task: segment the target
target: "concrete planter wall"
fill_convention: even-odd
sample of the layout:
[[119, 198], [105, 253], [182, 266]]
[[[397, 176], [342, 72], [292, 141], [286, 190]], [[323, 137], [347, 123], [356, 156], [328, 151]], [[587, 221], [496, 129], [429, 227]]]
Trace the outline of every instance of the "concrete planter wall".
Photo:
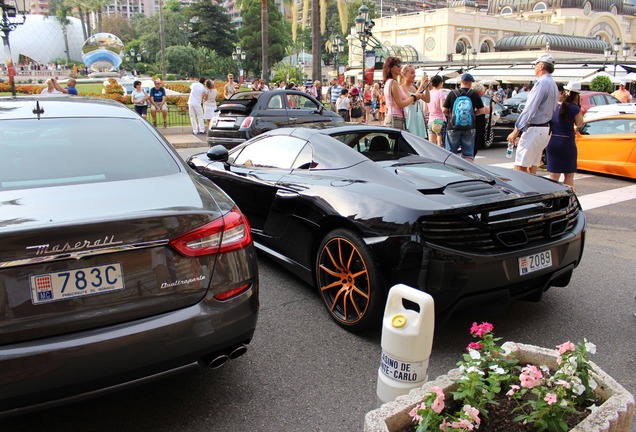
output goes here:
[[[606, 401], [582, 422], [571, 430], [571, 432], [620, 432], [629, 430], [635, 412], [635, 401], [632, 394], [599, 368], [596, 364], [592, 363], [592, 370], [598, 385], [597, 394]], [[453, 369], [447, 374], [439, 377], [434, 381], [427, 382], [420, 388], [414, 389], [407, 395], [398, 397], [395, 401], [384, 404], [379, 408], [366, 414], [364, 426], [364, 432], [396, 432], [408, 426], [412, 423], [409, 413], [421, 400], [424, 395], [428, 393], [433, 386], [440, 386], [446, 393], [454, 390], [455, 382], [460, 376], [459, 369]], [[529, 345], [507, 342], [502, 346], [508, 352], [514, 352], [521, 364], [528, 364], [545, 365], [553, 370], [557, 368], [556, 360], [558, 356], [557, 351]]]

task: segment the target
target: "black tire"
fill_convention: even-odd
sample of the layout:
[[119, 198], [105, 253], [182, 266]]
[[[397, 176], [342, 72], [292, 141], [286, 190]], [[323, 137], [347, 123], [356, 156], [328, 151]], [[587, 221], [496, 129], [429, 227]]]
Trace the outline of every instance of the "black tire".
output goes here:
[[381, 325], [380, 317], [384, 306], [384, 290], [377, 265], [368, 246], [354, 233], [345, 229], [336, 229], [328, 234], [323, 240], [318, 251], [316, 261], [316, 275], [317, 285], [323, 304], [333, 319], [342, 327], [351, 332], [359, 332]]

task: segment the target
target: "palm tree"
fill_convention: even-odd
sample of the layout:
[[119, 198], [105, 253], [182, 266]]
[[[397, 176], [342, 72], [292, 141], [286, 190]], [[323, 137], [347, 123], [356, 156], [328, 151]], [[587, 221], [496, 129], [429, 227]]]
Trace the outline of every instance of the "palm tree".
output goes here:
[[268, 31], [268, 0], [261, 0], [261, 18], [262, 40], [262, 71], [261, 78], [268, 82], [269, 76], [268, 53], [268, 46], [269, 42]]
[[321, 71], [321, 30], [321, 19], [323, 14], [321, 14], [321, 0], [312, 0], [312, 81], [321, 81], [322, 72]]
[[84, 0], [66, 0], [68, 5], [72, 8], [76, 10], [80, 20], [83, 33], [84, 40], [87, 40], [90, 35], [89, 30], [88, 32], [88, 27], [83, 10], [85, 4]]

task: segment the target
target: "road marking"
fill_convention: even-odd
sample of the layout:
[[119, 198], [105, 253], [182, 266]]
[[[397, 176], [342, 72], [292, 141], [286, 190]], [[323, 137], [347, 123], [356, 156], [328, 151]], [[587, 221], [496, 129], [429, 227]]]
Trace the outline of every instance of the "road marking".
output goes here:
[[589, 210], [604, 206], [618, 203], [634, 199], [636, 199], [636, 185], [629, 186], [586, 195], [578, 196], [579, 201], [584, 210]]

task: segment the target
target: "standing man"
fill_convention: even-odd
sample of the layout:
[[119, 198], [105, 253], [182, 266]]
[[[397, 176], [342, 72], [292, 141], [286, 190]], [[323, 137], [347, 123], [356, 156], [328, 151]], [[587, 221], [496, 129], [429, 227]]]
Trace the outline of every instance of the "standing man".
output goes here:
[[619, 89], [610, 94], [618, 99], [621, 103], [630, 103], [632, 98], [630, 92], [626, 90], [625, 86], [625, 82], [621, 81], [619, 85]]
[[342, 90], [342, 88], [336, 78], [332, 79], [332, 83], [330, 95], [330, 110], [337, 113], [336, 104], [341, 94]]
[[[461, 146], [462, 157], [467, 160], [473, 162], [474, 158], [476, 133], [476, 116], [482, 114], [486, 113], [482, 100], [478, 93], [470, 88], [475, 80], [471, 74], [465, 73], [460, 78], [460, 88], [449, 93], [444, 103], [442, 111], [449, 119], [447, 124], [446, 149], [456, 154]], [[461, 97], [466, 97], [459, 101], [456, 107], [455, 101]], [[467, 97], [470, 101], [470, 106], [462, 101], [468, 102]], [[466, 119], [465, 125], [461, 119]]]
[[150, 89], [150, 101], [151, 115], [153, 120], [153, 124], [156, 128], [157, 124], [157, 111], [162, 111], [164, 129], [167, 125], [167, 118], [168, 110], [166, 100], [166, 91], [162, 84], [161, 80], [156, 79], [154, 83], [154, 87]]
[[201, 77], [198, 82], [194, 82], [190, 87], [190, 95], [188, 99], [189, 111], [191, 122], [193, 129], [193, 134], [205, 134], [205, 130], [202, 105], [203, 99], [203, 95], [205, 92], [205, 85], [204, 87], [205, 78]]
[[228, 74], [227, 77], [228, 83], [225, 85], [224, 90], [224, 98], [227, 99], [231, 97], [235, 92], [235, 84], [233, 80], [233, 74]]
[[514, 130], [508, 136], [508, 141], [518, 143], [516, 153], [514, 169], [535, 174], [543, 152], [549, 142], [551, 133], [551, 122], [552, 116], [558, 104], [559, 94], [557, 86], [552, 77], [555, 66], [554, 58], [549, 53], [541, 56], [533, 63], [535, 74], [538, 78], [528, 96], [526, 106], [516, 121]]

